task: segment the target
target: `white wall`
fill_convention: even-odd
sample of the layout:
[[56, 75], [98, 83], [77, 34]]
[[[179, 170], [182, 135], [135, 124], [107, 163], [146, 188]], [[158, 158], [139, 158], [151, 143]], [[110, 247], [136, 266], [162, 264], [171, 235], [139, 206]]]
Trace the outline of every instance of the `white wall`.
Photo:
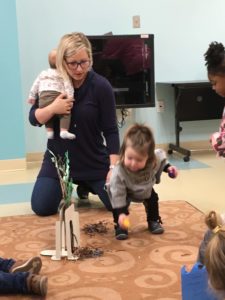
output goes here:
[[[150, 33], [155, 35], [155, 78], [156, 82], [170, 81], [201, 80], [207, 79], [203, 56], [211, 41], [219, 41], [225, 43], [225, 0], [143, 0], [137, 1], [125, 0], [17, 0], [17, 13], [21, 71], [25, 115], [27, 115], [29, 107], [25, 102], [30, 86], [35, 77], [42, 69], [47, 67], [47, 55], [50, 49], [57, 46], [60, 37], [66, 33], [74, 31], [81, 31], [88, 35], [102, 34], [111, 31], [115, 34], [129, 34]], [[138, 109], [133, 110], [131, 118], [127, 120], [128, 124], [135, 121], [146, 122], [154, 128], [157, 143], [166, 143], [174, 141], [173, 98], [172, 90], [165, 96], [165, 113], [157, 113], [155, 108]], [[186, 141], [191, 140], [203, 140], [208, 139], [209, 134], [217, 128], [218, 121], [202, 121], [200, 122], [186, 122], [183, 127], [182, 139]], [[43, 128], [31, 127], [25, 117], [26, 145], [27, 152], [38, 152], [45, 150], [46, 140]], [[141, 29], [132, 29], [132, 18], [135, 14], [141, 16]], [[156, 96], [160, 97], [160, 90], [156, 90]]]

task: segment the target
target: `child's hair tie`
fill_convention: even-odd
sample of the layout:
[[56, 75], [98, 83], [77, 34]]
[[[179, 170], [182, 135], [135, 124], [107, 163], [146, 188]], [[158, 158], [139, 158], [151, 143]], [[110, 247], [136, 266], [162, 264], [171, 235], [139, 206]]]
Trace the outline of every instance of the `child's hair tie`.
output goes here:
[[216, 234], [217, 233], [222, 229], [222, 226], [220, 225], [217, 226], [211, 231]]

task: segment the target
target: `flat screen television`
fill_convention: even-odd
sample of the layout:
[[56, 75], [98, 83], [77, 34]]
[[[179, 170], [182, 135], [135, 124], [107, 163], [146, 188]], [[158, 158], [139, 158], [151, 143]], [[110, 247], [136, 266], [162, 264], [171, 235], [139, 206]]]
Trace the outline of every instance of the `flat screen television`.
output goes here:
[[116, 108], [130, 108], [153, 107], [155, 106], [155, 91], [154, 68], [154, 34], [144, 34], [142, 35], [110, 35], [88, 36], [89, 39], [92, 45], [93, 57], [93, 69], [98, 73], [106, 77], [112, 85], [115, 94], [116, 104]]

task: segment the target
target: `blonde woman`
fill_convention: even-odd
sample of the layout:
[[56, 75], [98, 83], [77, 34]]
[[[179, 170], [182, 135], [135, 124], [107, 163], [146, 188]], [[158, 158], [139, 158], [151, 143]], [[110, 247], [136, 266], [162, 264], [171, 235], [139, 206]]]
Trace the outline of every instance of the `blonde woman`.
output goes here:
[[[83, 33], [75, 32], [76, 33], [67, 34], [62, 37], [57, 48], [57, 54], [56, 63], [57, 69], [64, 79], [68, 79], [72, 82], [74, 90], [75, 106], [70, 98], [65, 98], [65, 95], [60, 95], [49, 105], [43, 108], [39, 108], [35, 104], [31, 109], [29, 117], [31, 124], [35, 126], [40, 126], [56, 115], [61, 114], [71, 114], [71, 119], [69, 131], [77, 137], [73, 140], [61, 139], [56, 131], [55, 139], [49, 139], [47, 146], [56, 156], [64, 157], [67, 151], [70, 162], [70, 175], [74, 184], [78, 185], [77, 192], [79, 197], [83, 198], [87, 197], [89, 192], [98, 195], [108, 211], [112, 209], [108, 194], [104, 188], [105, 184], [109, 179], [111, 174], [111, 170], [117, 161], [119, 148], [119, 136], [116, 118], [116, 112], [114, 92], [108, 80], [96, 73], [92, 68], [93, 61], [91, 44], [88, 39]], [[51, 160], [50, 152], [46, 151], [41, 169], [38, 175], [33, 191], [31, 201], [33, 211], [37, 214], [43, 216], [48, 216], [57, 213], [58, 208], [62, 195], [59, 181], [55, 167]]]

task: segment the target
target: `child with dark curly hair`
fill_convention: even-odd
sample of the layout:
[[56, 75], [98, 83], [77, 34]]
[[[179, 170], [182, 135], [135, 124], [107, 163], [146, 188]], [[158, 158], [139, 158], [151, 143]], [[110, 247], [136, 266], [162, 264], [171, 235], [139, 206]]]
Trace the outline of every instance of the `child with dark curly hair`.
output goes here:
[[[222, 43], [212, 42], [204, 55], [208, 74], [208, 78], [212, 85], [212, 89], [220, 96], [225, 97], [225, 49]], [[222, 115], [222, 120], [220, 126], [219, 131], [212, 134], [211, 139], [211, 143], [214, 149], [217, 153], [219, 157], [225, 157], [225, 109]]]

